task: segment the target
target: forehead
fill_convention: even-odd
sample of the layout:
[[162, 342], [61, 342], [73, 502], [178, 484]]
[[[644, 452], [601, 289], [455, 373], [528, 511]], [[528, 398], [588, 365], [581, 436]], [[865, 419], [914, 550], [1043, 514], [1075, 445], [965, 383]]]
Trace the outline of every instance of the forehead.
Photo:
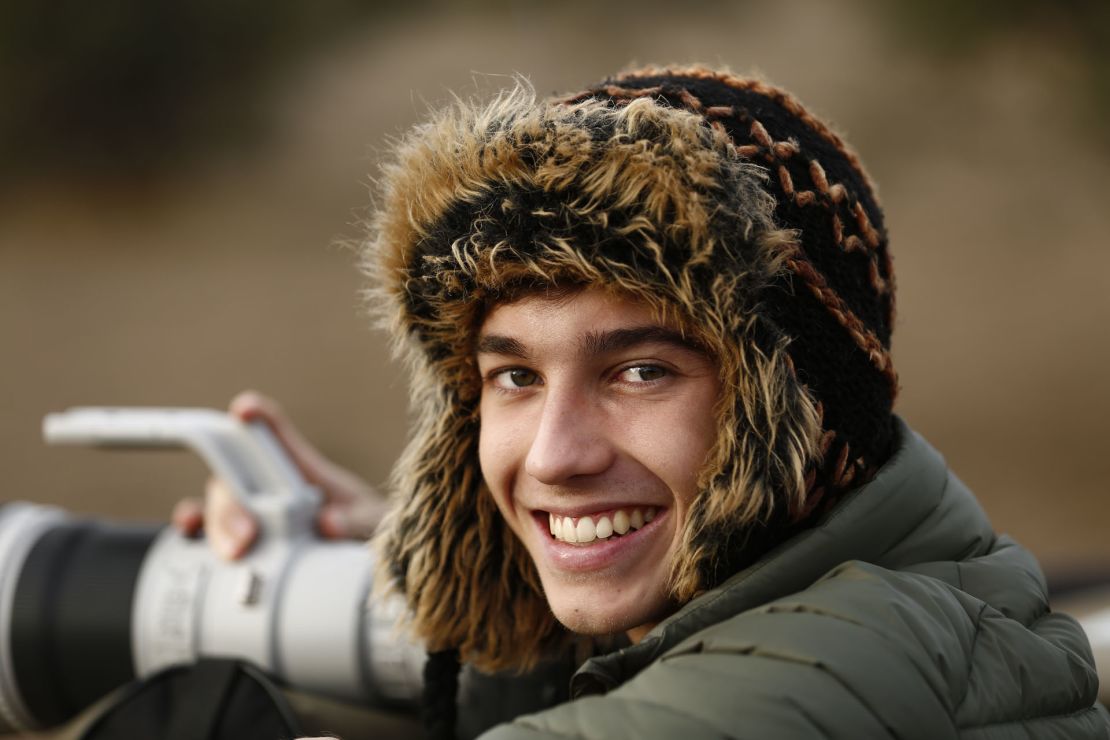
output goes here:
[[590, 328], [600, 330], [638, 325], [664, 325], [652, 306], [643, 300], [594, 288], [550, 294], [533, 293], [509, 302], [495, 304], [487, 313], [479, 332], [479, 337], [494, 334], [528, 334], [537, 339], [554, 328]]
[[556, 295], [536, 294], [495, 306], [488, 314], [479, 332], [475, 346], [477, 357], [503, 355], [532, 359], [547, 356], [589, 358], [645, 346], [668, 346], [673, 349], [711, 356], [704, 345], [681, 328], [678, 322], [665, 320], [663, 311], [648, 301], [599, 289], [584, 290]]

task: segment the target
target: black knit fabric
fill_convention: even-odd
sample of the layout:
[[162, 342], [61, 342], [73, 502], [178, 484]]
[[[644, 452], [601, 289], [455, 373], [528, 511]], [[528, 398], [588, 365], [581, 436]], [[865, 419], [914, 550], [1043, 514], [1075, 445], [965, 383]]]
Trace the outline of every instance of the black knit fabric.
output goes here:
[[424, 668], [424, 689], [422, 709], [422, 720], [428, 740], [454, 740], [457, 711], [458, 676], [461, 668], [457, 650], [446, 650], [430, 653]]

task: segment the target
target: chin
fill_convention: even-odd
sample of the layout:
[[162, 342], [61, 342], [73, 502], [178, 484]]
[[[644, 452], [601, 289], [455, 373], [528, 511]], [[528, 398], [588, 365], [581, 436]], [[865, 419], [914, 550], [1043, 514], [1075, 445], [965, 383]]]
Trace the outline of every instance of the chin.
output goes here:
[[549, 605], [556, 619], [569, 630], [577, 634], [595, 636], [624, 633], [647, 624], [654, 624], [673, 611], [673, 606], [660, 588], [650, 595], [636, 596], [629, 594], [615, 602], [607, 589], [578, 589], [575, 594], [553, 593], [548, 596]]

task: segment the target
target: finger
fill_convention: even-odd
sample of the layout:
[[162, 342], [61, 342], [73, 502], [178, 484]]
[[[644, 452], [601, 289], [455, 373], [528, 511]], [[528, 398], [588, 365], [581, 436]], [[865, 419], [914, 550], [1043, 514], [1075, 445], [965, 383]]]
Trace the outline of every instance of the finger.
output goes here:
[[345, 513], [338, 507], [331, 505], [326, 505], [320, 511], [317, 521], [317, 525], [320, 532], [326, 539], [345, 539], [349, 537], [349, 525]]
[[235, 396], [230, 405], [230, 413], [245, 421], [262, 419], [269, 425], [292, 460], [308, 481], [319, 488], [327, 501], [341, 501], [356, 502], [363, 499], [380, 499], [380, 495], [356, 475], [329, 460], [305, 437], [277, 401], [256, 391], [245, 391]]
[[319, 488], [323, 495], [324, 505], [318, 518], [318, 528], [322, 535], [329, 538], [370, 537], [388, 506], [387, 500], [358, 476], [329, 460], [311, 443], [300, 432], [278, 402], [256, 391], [245, 391], [235, 396], [230, 405], [230, 413], [245, 421], [260, 419], [267, 423], [307, 481]]
[[194, 497], [179, 500], [172, 511], [171, 520], [174, 526], [183, 534], [188, 537], [196, 535], [203, 525], [203, 509], [204, 505], [201, 500]]
[[250, 390], [239, 393], [230, 403], [229, 410], [231, 414], [247, 422], [260, 419], [268, 424], [297, 467], [302, 471], [308, 481], [326, 490], [332, 488], [333, 466], [299, 430], [277, 401], [256, 391]]
[[228, 488], [220, 479], [211, 478], [206, 489], [206, 502], [204, 515], [208, 539], [218, 554], [229, 560], [239, 559], [250, 547], [258, 535], [258, 526], [252, 515], [236, 500]]
[[355, 502], [337, 502], [323, 505], [318, 518], [318, 529], [325, 538], [336, 539], [345, 539], [349, 538], [362, 539], [369, 538], [374, 532], [388, 509], [388, 503], [383, 497], [362, 497]]

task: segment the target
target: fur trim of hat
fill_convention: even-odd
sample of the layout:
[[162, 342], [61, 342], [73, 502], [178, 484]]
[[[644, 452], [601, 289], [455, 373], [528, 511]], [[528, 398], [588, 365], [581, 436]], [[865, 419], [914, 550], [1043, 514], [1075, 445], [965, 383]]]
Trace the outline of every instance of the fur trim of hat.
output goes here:
[[[408, 599], [414, 631], [433, 650], [457, 648], [463, 658], [485, 669], [525, 668], [567, 636], [548, 609], [536, 571], [522, 544], [504, 523], [480, 473], [478, 456], [480, 382], [473, 344], [489, 307], [544, 288], [600, 287], [646, 302], [661, 320], [691, 334], [718, 362], [723, 391], [717, 410], [719, 436], [710, 451], [671, 572], [671, 593], [680, 604], [732, 574], [753, 536], [809, 516], [829, 492], [863, 480], [880, 461], [896, 383], [888, 354], [893, 278], [877, 204], [855, 156], [792, 98], [764, 83], [696, 68], [632, 72], [574, 96], [540, 102], [524, 83], [484, 104], [458, 101], [403, 137], [382, 172], [380, 195], [363, 258], [375, 303], [384, 311], [398, 351], [409, 366], [416, 427], [391, 481], [397, 500], [377, 539], [388, 582]], [[863, 403], [877, 397], [875, 432], [844, 433], [845, 408], [818, 370], [841, 353], [854, 356], [838, 372], [861, 373]], [[785, 204], [828, 227], [827, 240], [838, 255], [816, 254], [808, 238], [813, 223], [783, 217]], [[776, 136], [769, 113], [764, 124], [757, 104], [769, 106], [794, 128]], [[798, 339], [815, 331], [830, 333], [816, 352]]]

